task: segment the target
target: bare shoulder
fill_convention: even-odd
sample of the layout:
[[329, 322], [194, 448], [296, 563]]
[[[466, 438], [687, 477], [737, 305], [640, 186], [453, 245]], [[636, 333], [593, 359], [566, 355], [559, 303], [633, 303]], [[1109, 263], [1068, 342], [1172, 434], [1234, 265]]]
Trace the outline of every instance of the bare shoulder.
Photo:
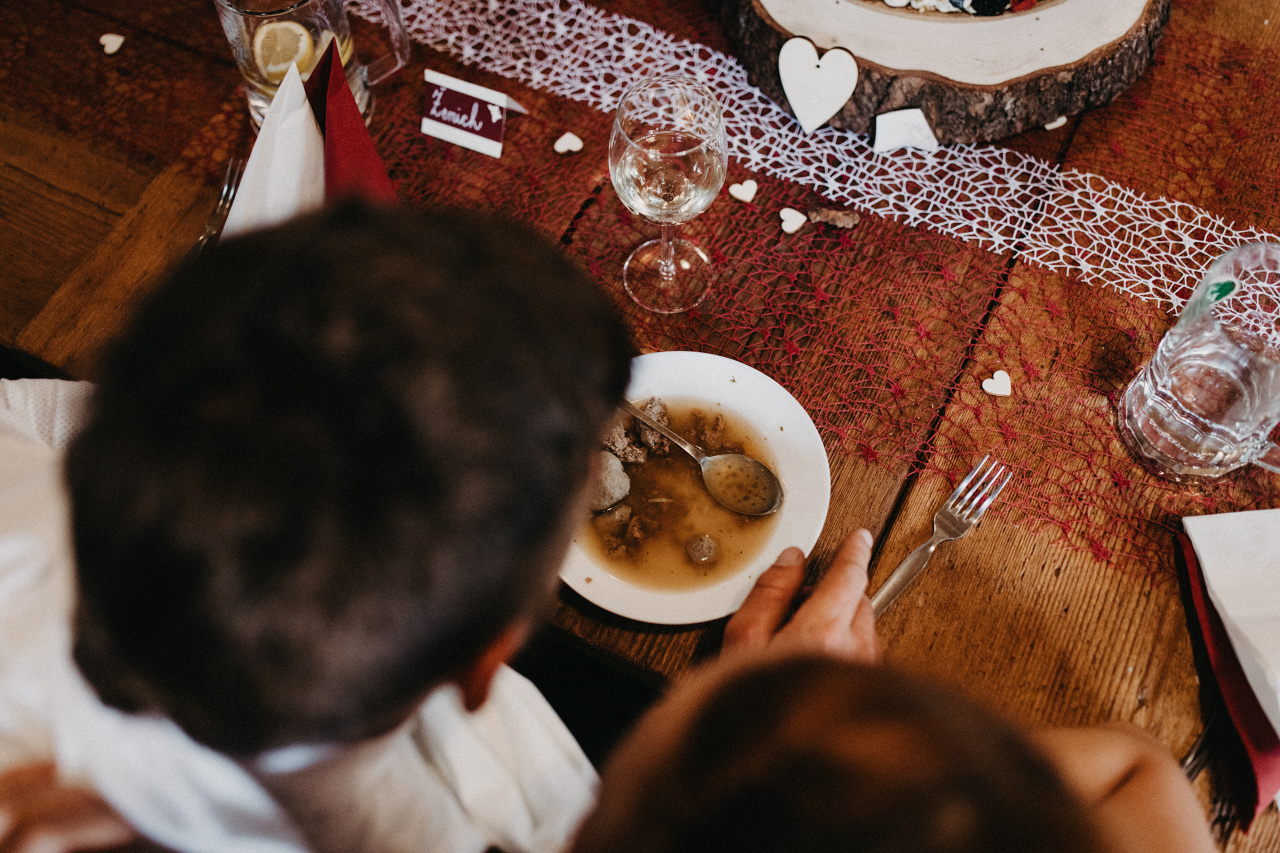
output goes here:
[[1142, 728], [1126, 723], [1112, 723], [1084, 728], [1043, 730], [1032, 736], [1068, 785], [1092, 812], [1097, 825], [1115, 853], [1212, 853], [1216, 850], [1199, 800], [1168, 748]]

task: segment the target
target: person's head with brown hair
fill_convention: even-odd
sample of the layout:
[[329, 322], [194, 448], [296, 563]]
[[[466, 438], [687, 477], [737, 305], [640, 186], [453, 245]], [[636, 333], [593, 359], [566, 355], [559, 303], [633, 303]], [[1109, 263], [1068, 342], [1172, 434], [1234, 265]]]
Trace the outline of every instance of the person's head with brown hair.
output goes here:
[[77, 663], [104, 701], [121, 709], [165, 714], [206, 745], [241, 756], [299, 743], [347, 743], [383, 733], [402, 721], [437, 683], [457, 681], [471, 706], [483, 700], [493, 668], [510, 651], [523, 624], [550, 604], [555, 574], [583, 508], [583, 491], [599, 439], [627, 385], [632, 344], [611, 301], [552, 242], [514, 223], [460, 211], [422, 212], [349, 203], [228, 241], [180, 267], [149, 297], [104, 360], [89, 423], [70, 448], [67, 463], [79, 591], [74, 652]]
[[1007, 722], [941, 685], [882, 666], [871, 666], [820, 655], [758, 656], [715, 667], [674, 691], [672, 697], [651, 711], [606, 767], [598, 809], [582, 827], [572, 853], [783, 853], [1067, 853], [1093, 853], [1101, 849], [1088, 816], [1045, 759]]

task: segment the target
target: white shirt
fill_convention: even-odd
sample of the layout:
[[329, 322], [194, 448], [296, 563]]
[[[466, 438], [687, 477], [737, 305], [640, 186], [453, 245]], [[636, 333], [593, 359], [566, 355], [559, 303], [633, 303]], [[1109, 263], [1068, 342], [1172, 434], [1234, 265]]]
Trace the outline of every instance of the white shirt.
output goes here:
[[495, 678], [487, 704], [475, 714], [466, 713], [453, 686], [438, 688], [404, 727], [381, 739], [331, 751], [298, 751], [299, 766], [255, 774], [233, 760], [195, 742], [167, 718], [124, 714], [102, 704], [72, 662], [70, 622], [75, 593], [66, 497], [61, 476], [62, 449], [80, 425], [91, 385], [53, 380], [0, 380], [0, 769], [40, 760], [55, 760], [62, 778], [91, 786], [148, 838], [175, 850], [217, 853], [281, 853], [304, 850], [478, 853], [493, 845], [514, 853], [553, 853], [562, 849], [593, 802], [597, 778], [588, 760], [535, 686], [504, 666]]

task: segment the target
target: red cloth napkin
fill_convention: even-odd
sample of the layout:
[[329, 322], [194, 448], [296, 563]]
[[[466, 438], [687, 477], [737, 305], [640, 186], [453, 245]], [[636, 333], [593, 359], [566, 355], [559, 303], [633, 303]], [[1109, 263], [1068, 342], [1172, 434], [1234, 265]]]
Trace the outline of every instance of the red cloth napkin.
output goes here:
[[1256, 797], [1255, 813], [1241, 827], [1247, 831], [1253, 818], [1269, 805], [1280, 790], [1280, 740], [1249, 685], [1220, 617], [1209, 598], [1191, 540], [1184, 534], [1178, 534], [1178, 546], [1188, 571], [1191, 595], [1214, 675], [1233, 723], [1242, 740], [1253, 772]]
[[396, 202], [397, 194], [376, 151], [346, 79], [334, 38], [325, 54], [313, 69], [305, 85], [306, 93], [317, 123], [324, 138], [325, 198], [328, 202], [347, 195], [358, 194], [375, 201]]

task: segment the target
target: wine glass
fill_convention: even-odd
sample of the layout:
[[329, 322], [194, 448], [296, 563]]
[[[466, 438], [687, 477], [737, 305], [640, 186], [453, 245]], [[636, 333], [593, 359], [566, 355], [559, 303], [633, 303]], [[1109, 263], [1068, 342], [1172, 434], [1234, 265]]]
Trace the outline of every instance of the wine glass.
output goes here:
[[623, 284], [631, 299], [647, 310], [667, 314], [689, 310], [707, 296], [711, 262], [704, 251], [690, 241], [675, 238], [675, 226], [699, 215], [711, 204], [725, 180], [727, 155], [723, 116], [713, 92], [691, 79], [670, 76], [642, 79], [624, 93], [618, 105], [610, 139], [609, 158], [611, 181], [621, 201], [631, 212], [661, 225], [661, 238], [643, 243], [628, 257], [623, 270]]

